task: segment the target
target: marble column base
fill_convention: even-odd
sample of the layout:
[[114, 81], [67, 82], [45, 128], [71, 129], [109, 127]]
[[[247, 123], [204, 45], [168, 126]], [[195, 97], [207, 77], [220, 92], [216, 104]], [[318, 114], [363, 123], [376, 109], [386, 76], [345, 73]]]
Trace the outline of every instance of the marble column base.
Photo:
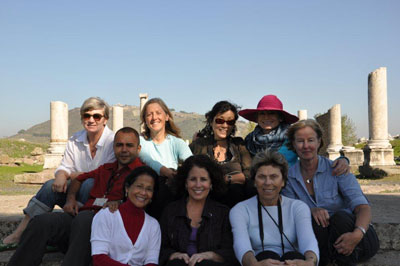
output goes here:
[[393, 149], [389, 148], [370, 148], [369, 146], [365, 146], [364, 151], [364, 165], [366, 164], [372, 166], [388, 166], [395, 165], [394, 157], [394, 153]]
[[343, 149], [342, 151], [345, 157], [346, 156], [350, 161], [350, 166], [358, 166], [363, 165], [364, 159], [364, 154], [362, 150], [360, 149]]

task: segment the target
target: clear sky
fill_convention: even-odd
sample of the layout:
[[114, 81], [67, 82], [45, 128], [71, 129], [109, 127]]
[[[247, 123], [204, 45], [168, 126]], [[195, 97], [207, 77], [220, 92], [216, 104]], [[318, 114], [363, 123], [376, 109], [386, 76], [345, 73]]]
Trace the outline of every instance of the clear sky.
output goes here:
[[255, 108], [260, 98], [267, 94], [275, 94], [283, 101], [285, 109], [295, 115], [299, 109], [307, 109], [309, 117], [326, 111], [335, 104], [341, 104], [342, 113], [347, 115], [356, 123], [358, 136], [368, 137], [368, 91], [367, 78], [369, 73], [382, 66], [388, 68], [389, 134], [400, 134], [400, 15], [400, 1], [374, 0], [340, 1], [308, 0], [278, 1], [260, 0], [144, 1], [140, 0], [110, 1], [82, 1], [2, 0], [0, 7], [0, 137], [7, 136], [49, 119], [49, 101], [63, 100], [72, 108], [79, 107], [85, 98], [98, 95], [112, 105], [118, 103], [139, 106], [138, 94], [146, 92], [152, 97], [162, 97], [171, 108], [192, 112], [205, 113], [219, 100], [227, 99], [245, 108]]

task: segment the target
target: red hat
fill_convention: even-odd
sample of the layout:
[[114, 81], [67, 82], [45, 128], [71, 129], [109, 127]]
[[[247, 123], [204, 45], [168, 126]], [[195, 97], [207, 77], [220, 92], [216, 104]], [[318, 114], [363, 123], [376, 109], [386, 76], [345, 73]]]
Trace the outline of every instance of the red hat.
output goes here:
[[246, 109], [239, 111], [239, 115], [249, 120], [257, 123], [257, 114], [259, 111], [263, 111], [267, 110], [272, 111], [280, 111], [284, 120], [287, 124], [291, 124], [298, 121], [298, 117], [289, 113], [284, 110], [283, 109], [283, 105], [282, 103], [277, 96], [273, 95], [265, 95], [259, 102], [257, 106], [257, 109]]

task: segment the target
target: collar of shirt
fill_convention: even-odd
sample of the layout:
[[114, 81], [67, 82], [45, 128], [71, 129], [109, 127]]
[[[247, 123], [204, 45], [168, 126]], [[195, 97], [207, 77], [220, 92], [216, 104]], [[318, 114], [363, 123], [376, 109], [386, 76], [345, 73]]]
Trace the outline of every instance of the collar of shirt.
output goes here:
[[[300, 173], [300, 174], [295, 174], [295, 176], [291, 176], [291, 177], [296, 179], [297, 181], [301, 183], [303, 182], [303, 178], [301, 174], [301, 171], [300, 166], [300, 160], [292, 167], [294, 167], [295, 173]], [[314, 175], [315, 177], [318, 173], [322, 173], [328, 170], [326, 168], [326, 165], [322, 163], [322, 161], [319, 155], [318, 156], [318, 166], [316, 171]]]
[[[134, 161], [127, 166], [129, 170], [133, 170], [138, 167], [143, 166], [145, 166], [144, 165], [139, 158], [138, 156]], [[110, 170], [117, 171], [118, 167], [118, 161], [115, 161], [115, 162], [103, 165], [106, 170]], [[126, 168], [126, 166], [121, 169], [121, 170]]]

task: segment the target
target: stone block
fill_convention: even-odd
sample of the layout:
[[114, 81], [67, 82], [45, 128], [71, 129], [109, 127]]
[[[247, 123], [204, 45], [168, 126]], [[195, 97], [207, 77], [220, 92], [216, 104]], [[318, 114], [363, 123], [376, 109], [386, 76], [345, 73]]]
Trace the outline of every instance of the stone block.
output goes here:
[[57, 168], [60, 164], [63, 157], [63, 155], [61, 154], [46, 154], [44, 157], [44, 164], [43, 168], [46, 169], [48, 169]]
[[33, 159], [31, 158], [23, 158], [22, 160], [24, 164], [33, 165], [35, 163]]
[[363, 165], [364, 159], [364, 154], [362, 150], [360, 149], [344, 149], [346, 148], [342, 149], [343, 155], [347, 157], [350, 161], [350, 166], [358, 166]]
[[33, 156], [43, 155], [44, 153], [43, 149], [40, 147], [35, 147], [33, 151], [31, 153], [32, 157]]
[[374, 226], [377, 233], [379, 237], [380, 245], [380, 249], [383, 250], [395, 250], [399, 251], [400, 249], [400, 224], [396, 223], [375, 223]]
[[367, 164], [371, 166], [388, 166], [395, 165], [394, 158], [394, 153], [393, 149], [389, 148], [371, 148], [367, 146], [365, 146], [363, 152], [364, 150], [364, 164]]
[[42, 184], [49, 180], [54, 178], [54, 169], [48, 169], [38, 173], [26, 173], [14, 176], [14, 182], [16, 183], [35, 184]]
[[13, 163], [13, 159], [9, 157], [9, 156], [5, 154], [1, 154], [0, 157], [0, 164], [9, 164]]
[[336, 151], [338, 152], [334, 151], [327, 151], [328, 156], [327, 156], [330, 160], [334, 160], [338, 158], [339, 156], [340, 158], [340, 152]]

